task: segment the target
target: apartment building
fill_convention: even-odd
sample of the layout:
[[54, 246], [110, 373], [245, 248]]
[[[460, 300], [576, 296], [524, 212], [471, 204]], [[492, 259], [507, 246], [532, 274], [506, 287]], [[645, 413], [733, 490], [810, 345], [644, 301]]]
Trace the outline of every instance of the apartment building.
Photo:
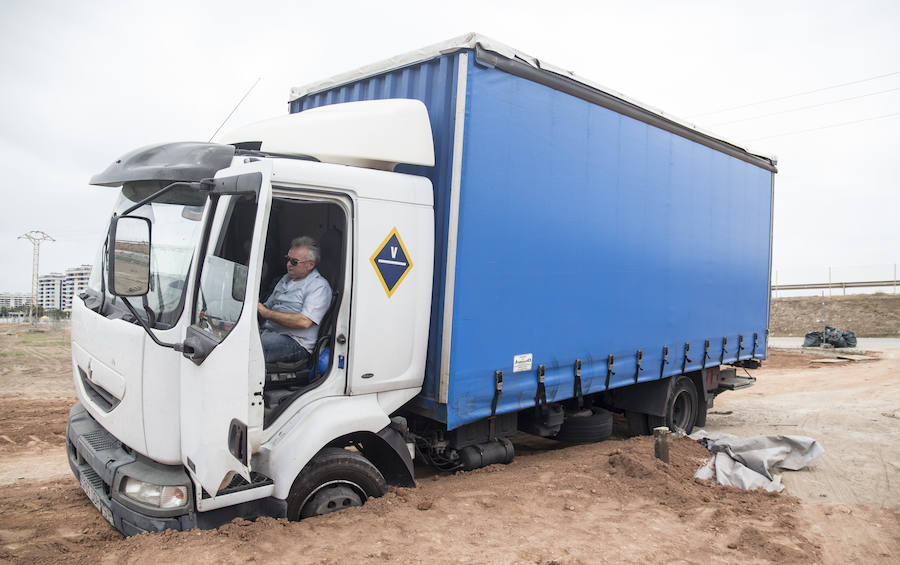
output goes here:
[[30, 305], [31, 303], [31, 295], [23, 293], [0, 293], [0, 308], [5, 308], [10, 309]]
[[92, 265], [81, 265], [79, 266], [66, 269], [65, 274], [62, 291], [62, 305], [61, 310], [71, 313], [73, 299], [86, 290], [90, 277]]
[[71, 313], [73, 298], [86, 289], [90, 277], [91, 265], [81, 265], [66, 269], [64, 273], [53, 273], [39, 277], [38, 305], [46, 310], [59, 310]]
[[38, 280], [38, 306], [46, 310], [61, 310], [63, 302], [63, 286], [65, 279], [65, 275], [58, 273], [50, 273], [52, 274], [40, 276]]

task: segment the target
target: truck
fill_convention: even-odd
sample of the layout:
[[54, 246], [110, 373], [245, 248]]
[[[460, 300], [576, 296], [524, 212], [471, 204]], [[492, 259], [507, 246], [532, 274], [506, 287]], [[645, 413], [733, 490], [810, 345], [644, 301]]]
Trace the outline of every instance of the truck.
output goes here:
[[[95, 185], [114, 187], [120, 192], [87, 289], [73, 304], [71, 348], [76, 402], [69, 413], [66, 448], [72, 472], [101, 515], [123, 534], [216, 527], [237, 517], [275, 516], [295, 520], [356, 506], [385, 493], [388, 485], [415, 487], [414, 461], [451, 473], [513, 460], [512, 436], [520, 432], [582, 444], [609, 438], [614, 418], [636, 435], [662, 425], [684, 434], [702, 425], [717, 393], [753, 383], [735, 369], [756, 367], [767, 355], [775, 159], [755, 154], [579, 77], [485, 37], [471, 34], [292, 91], [287, 115], [235, 129], [211, 142], [164, 143], [132, 150], [90, 180]], [[315, 237], [322, 253], [316, 267], [334, 291], [309, 362], [264, 363], [257, 306], [285, 271], [284, 257], [294, 237]]]

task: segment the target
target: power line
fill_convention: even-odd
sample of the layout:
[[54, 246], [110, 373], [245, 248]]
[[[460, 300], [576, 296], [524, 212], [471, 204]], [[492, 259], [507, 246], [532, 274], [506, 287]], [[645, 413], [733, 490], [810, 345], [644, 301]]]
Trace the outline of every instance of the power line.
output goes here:
[[717, 110], [700, 114], [694, 115], [691, 119], [730, 111], [763, 104], [771, 102], [783, 100], [847, 86], [861, 83], [879, 79], [900, 74], [900, 71], [889, 73], [866, 78], [854, 81], [828, 86], [812, 90], [763, 100], [732, 107]]
[[830, 125], [809, 129], [783, 133], [774, 135], [755, 138], [747, 140], [749, 142], [780, 137], [795, 135], [846, 126], [864, 122], [874, 121], [893, 117], [900, 116], [900, 112], [878, 116]]
[[817, 104], [804, 106], [797, 108], [776, 112], [725, 122], [721, 122], [713, 124], [709, 127], [727, 125], [779, 115], [795, 112], [807, 109], [815, 108], [852, 100], [883, 94], [900, 90], [900, 87], [891, 89], [881, 91], [852, 97], [849, 97], [833, 101]]

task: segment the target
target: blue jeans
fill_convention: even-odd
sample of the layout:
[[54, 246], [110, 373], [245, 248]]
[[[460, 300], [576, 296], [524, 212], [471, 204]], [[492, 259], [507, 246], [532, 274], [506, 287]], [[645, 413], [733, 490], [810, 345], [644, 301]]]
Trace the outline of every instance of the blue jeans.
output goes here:
[[309, 352], [288, 335], [277, 333], [272, 331], [264, 330], [261, 334], [261, 340], [264, 353], [264, 359], [266, 363], [279, 362], [296, 362], [306, 360], [310, 356]]

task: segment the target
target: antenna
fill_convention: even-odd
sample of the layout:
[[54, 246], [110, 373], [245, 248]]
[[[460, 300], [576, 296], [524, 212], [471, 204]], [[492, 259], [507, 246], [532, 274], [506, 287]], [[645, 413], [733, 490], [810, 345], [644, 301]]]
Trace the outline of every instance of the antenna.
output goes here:
[[260, 76], [250, 88], [238, 102], [215, 131], [210, 137], [208, 141], [211, 142], [212, 140], [234, 113], [237, 109], [249, 95], [259, 82], [260, 82], [261, 78]]
[[19, 239], [26, 239], [32, 242], [33, 248], [32, 283], [32, 296], [30, 312], [30, 323], [35, 325], [38, 305], [39, 271], [39, 249], [41, 242], [46, 241], [54, 242], [55, 240], [45, 232], [38, 230], [32, 230], [16, 238]]

